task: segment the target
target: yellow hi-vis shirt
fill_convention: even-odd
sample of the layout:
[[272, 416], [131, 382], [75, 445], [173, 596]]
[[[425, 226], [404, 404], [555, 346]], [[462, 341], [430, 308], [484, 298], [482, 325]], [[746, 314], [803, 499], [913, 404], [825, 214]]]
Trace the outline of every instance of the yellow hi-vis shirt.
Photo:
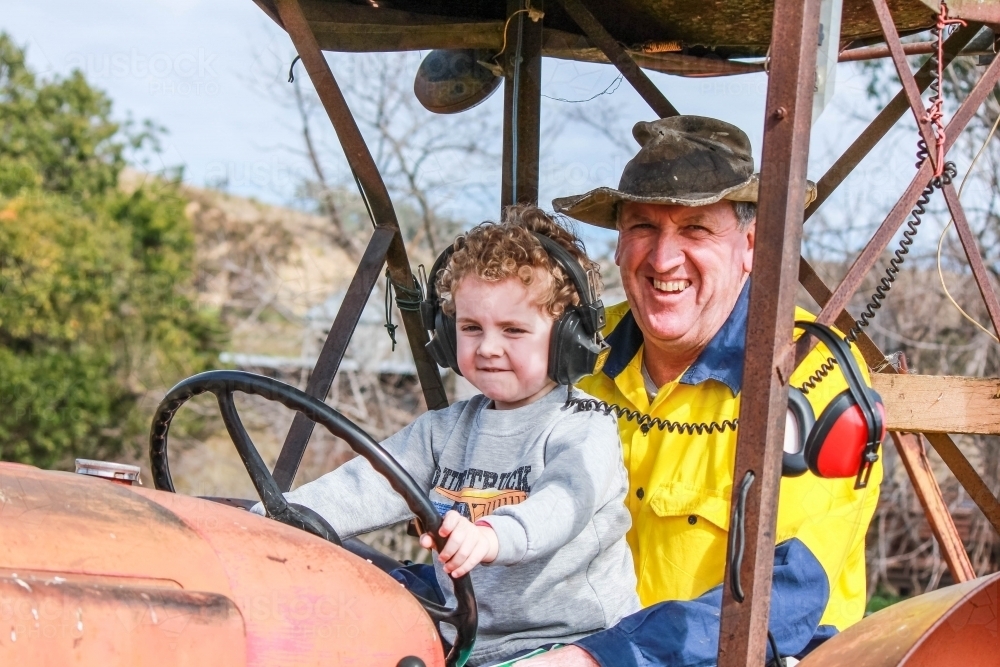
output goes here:
[[[733, 430], [690, 435], [653, 428], [644, 435], [635, 422], [621, 418], [619, 426], [630, 487], [626, 502], [634, 522], [626, 537], [633, 553], [640, 599], [644, 607], [670, 600], [689, 601], [723, 583], [737, 435]], [[650, 405], [642, 376], [642, 337], [626, 303], [608, 308], [605, 335], [613, 349], [602, 371], [581, 381], [578, 387], [599, 399], [658, 417], [680, 422], [717, 422], [738, 418], [748, 290], [744, 290], [733, 313], [696, 362], [678, 380], [660, 388]], [[876, 507], [882, 471], [881, 461], [874, 466], [867, 488], [855, 491], [853, 478], [826, 480], [808, 473], [796, 478], [781, 479], [776, 544], [797, 537], [817, 559], [829, 578], [830, 595], [820, 623], [842, 630], [861, 619], [866, 605], [865, 536]], [[818, 418], [825, 406], [848, 386], [838, 366], [806, 395]], [[790, 385], [800, 387], [832, 354], [820, 343], [792, 375]], [[857, 350], [851, 347], [869, 384], [867, 366]], [[796, 320], [811, 320], [815, 317], [797, 308]]]

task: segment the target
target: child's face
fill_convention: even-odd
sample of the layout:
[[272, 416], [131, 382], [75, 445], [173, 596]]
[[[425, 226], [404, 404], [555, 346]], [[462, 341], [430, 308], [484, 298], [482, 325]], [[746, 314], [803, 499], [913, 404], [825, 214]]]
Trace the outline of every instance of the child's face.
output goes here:
[[512, 409], [526, 405], [547, 393], [556, 384], [547, 377], [549, 344], [554, 320], [539, 307], [538, 279], [528, 288], [517, 277], [498, 282], [486, 282], [475, 276], [466, 276], [453, 291], [456, 314], [457, 360], [464, 377], [487, 397], [494, 401], [496, 409]]

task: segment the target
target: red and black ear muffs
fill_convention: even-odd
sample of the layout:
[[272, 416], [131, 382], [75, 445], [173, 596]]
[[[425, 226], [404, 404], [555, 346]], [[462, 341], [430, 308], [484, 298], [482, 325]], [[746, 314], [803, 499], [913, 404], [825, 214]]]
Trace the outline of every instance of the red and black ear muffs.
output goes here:
[[[599, 334], [606, 322], [603, 302], [596, 298], [587, 275], [583, 268], [567, 250], [547, 236], [532, 232], [550, 257], [567, 273], [580, 298], [580, 304], [569, 306], [554, 324], [550, 341], [548, 363], [548, 376], [558, 384], [568, 385], [599, 371], [609, 352], [609, 347]], [[442, 312], [436, 286], [438, 273], [445, 267], [456, 248], [454, 243], [444, 250], [434, 263], [427, 279], [427, 297], [421, 304], [422, 325], [433, 334], [425, 349], [439, 366], [450, 369], [461, 375], [457, 360], [457, 336], [455, 319]]]
[[785, 450], [783, 454], [782, 474], [786, 476], [799, 476], [809, 471], [822, 478], [855, 478], [855, 488], [860, 489], [867, 485], [873, 464], [879, 459], [878, 451], [885, 434], [885, 414], [882, 400], [878, 393], [866, 385], [847, 342], [829, 328], [814, 322], [796, 321], [794, 326], [814, 336], [831, 351], [847, 382], [848, 388], [835, 397], [817, 418], [802, 389], [789, 387], [789, 408], [786, 420]]

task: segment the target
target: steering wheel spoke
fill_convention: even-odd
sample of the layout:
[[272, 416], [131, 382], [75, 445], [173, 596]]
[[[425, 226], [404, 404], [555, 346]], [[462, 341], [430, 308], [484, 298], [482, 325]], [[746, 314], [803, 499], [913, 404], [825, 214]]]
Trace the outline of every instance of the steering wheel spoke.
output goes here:
[[266, 465], [245, 429], [236, 408], [232, 390], [215, 392], [223, 422], [250, 477], [252, 483], [268, 514], [272, 516], [286, 513], [288, 505], [277, 484], [267, 470]]
[[[158, 490], [175, 491], [168, 465], [167, 447], [169, 427], [175, 412], [192, 397], [209, 391], [216, 396], [224, 423], [269, 517], [318, 536], [340, 546], [340, 538], [326, 520], [311, 508], [287, 502], [245, 429], [236, 408], [232, 393], [236, 391], [268, 398], [303, 414], [345, 442], [387, 480], [392, 488], [402, 497], [426, 531], [431, 534], [439, 550], [446, 542], [438, 533], [442, 519], [426, 494], [400, 464], [360, 427], [323, 402], [296, 388], [270, 378], [241, 371], [209, 371], [184, 380], [171, 389], [160, 403], [153, 418], [150, 436], [150, 460], [154, 485]], [[443, 641], [447, 649], [446, 664], [450, 667], [462, 665], [468, 657], [475, 639], [478, 622], [477, 606], [470, 576], [465, 575], [452, 581], [457, 605], [451, 609], [415, 595], [439, 630], [441, 622], [453, 626], [456, 631], [454, 646]]]
[[300, 505], [288, 504], [242, 423], [234, 402], [233, 390], [216, 392], [222, 419], [263, 505], [269, 517], [315, 535], [340, 546], [342, 542], [332, 526], [315, 511]]

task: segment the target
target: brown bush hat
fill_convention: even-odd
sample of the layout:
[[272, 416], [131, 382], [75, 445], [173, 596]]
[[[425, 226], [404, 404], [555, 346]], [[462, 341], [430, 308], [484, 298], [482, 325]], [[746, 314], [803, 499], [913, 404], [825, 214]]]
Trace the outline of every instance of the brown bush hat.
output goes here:
[[[701, 206], [724, 200], [757, 202], [759, 178], [753, 171], [753, 161], [750, 142], [746, 134], [734, 125], [712, 118], [688, 115], [682, 115], [649, 122], [639, 122], [633, 128], [633, 136], [642, 148], [624, 168], [618, 189], [600, 187], [585, 194], [553, 199], [553, 210], [584, 222], [612, 229], [616, 226], [616, 207], [621, 202]], [[806, 206], [816, 198], [816, 185], [807, 181]]]

